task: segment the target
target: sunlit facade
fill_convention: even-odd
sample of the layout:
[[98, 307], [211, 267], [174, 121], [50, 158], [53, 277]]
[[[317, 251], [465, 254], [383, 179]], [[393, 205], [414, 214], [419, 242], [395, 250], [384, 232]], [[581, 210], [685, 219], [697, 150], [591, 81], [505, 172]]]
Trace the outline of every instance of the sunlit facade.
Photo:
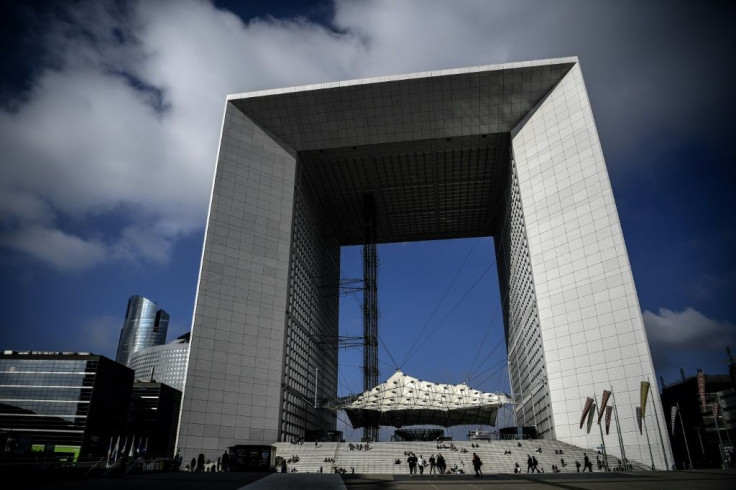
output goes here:
[[[185, 457], [221, 452], [227, 445], [284, 442], [309, 430], [334, 430], [335, 414], [313, 403], [315, 376], [319, 375], [317, 399], [336, 397], [340, 246], [363, 245], [369, 222], [374, 244], [493, 236], [503, 311], [510, 377], [518, 425], [533, 426], [539, 436], [594, 450], [601, 443], [599, 434], [578, 427], [585, 400], [612, 390], [618, 429], [603, 437], [610, 453], [640, 461], [650, 460], [648, 443], [640, 436], [636, 416], [641, 381], [656, 380], [628, 255], [579, 59], [571, 57], [335, 82], [230, 95], [226, 104], [197, 292], [179, 438]], [[654, 436], [650, 444], [657, 469], [668, 466], [672, 454], [667, 440]], [[663, 421], [657, 390], [649, 398]], [[644, 421], [651, 435], [657, 432], [653, 416]]]
[[135, 377], [139, 380], [151, 380], [165, 384], [178, 390], [183, 391], [186, 374], [186, 365], [189, 352], [189, 335], [187, 334], [169, 343], [145, 348], [132, 354], [128, 366], [135, 371]]

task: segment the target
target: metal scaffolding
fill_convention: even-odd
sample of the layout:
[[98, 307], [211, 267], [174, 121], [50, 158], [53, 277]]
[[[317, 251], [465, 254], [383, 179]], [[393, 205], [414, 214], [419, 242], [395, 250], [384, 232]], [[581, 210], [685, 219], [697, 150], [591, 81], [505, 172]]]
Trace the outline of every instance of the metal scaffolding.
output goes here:
[[[372, 194], [368, 193], [364, 195], [364, 230], [363, 263], [364, 286], [363, 293], [364, 297], [363, 306], [364, 333], [363, 372], [364, 379], [363, 384], [364, 391], [368, 391], [378, 385], [378, 338], [377, 271], [376, 230], [376, 212], [374, 200]], [[364, 427], [363, 436], [366, 441], [378, 441], [378, 426]]]

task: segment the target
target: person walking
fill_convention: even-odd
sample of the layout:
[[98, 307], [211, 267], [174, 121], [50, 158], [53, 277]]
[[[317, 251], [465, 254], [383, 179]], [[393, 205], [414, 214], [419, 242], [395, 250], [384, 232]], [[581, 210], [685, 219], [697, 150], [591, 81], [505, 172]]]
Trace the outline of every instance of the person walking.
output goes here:
[[592, 463], [587, 455], [587, 454], [584, 453], [584, 466], [583, 471], [584, 473], [587, 469], [590, 472], [592, 472]]
[[416, 466], [417, 460], [416, 456], [412, 453], [411, 452], [407, 460], [409, 466], [409, 470], [410, 476], [412, 476], [413, 477], [416, 471]]
[[286, 473], [287, 471], [287, 466], [286, 459], [282, 458], [281, 467], [281, 471], [282, 473]]
[[473, 453], [472, 463], [474, 468], [475, 473], [474, 477], [478, 478], [482, 478], [483, 477], [481, 469], [482, 464], [483, 464], [481, 460], [477, 454]]
[[438, 453], [437, 460], [437, 467], [439, 471], [440, 474], [444, 475], [446, 470], [446, 462], [444, 458], [441, 454], [442, 453]]
[[580, 472], [580, 468], [581, 466], [580, 462], [576, 460], [575, 463], [577, 473], [578, 472]]
[[530, 455], [528, 455], [527, 462], [527, 473], [531, 472], [529, 471], [532, 470], [533, 470], [533, 463], [532, 459]]
[[533, 474], [535, 472], [539, 473], [538, 464], [539, 464], [535, 456], [532, 456], [532, 470]]
[[432, 454], [429, 459], [430, 469], [430, 470], [429, 474], [432, 475], [436, 473], [436, 461], [434, 455]]
[[420, 476], [423, 476], [424, 467], [427, 465], [426, 460], [422, 457], [424, 456], [420, 455], [418, 461], [418, 465]]

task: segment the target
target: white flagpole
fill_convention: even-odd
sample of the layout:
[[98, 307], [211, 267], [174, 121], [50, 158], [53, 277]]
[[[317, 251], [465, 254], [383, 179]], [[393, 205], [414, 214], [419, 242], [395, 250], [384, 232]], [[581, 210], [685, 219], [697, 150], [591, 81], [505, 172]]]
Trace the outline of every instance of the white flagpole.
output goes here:
[[685, 428], [684, 423], [682, 417], [682, 413], [679, 406], [679, 403], [676, 403], [678, 413], [680, 418], [682, 430], [688, 456], [691, 471], [693, 469], [691, 456], [690, 454], [689, 447], [687, 439], [685, 432]]
[[135, 441], [135, 437], [134, 435], [131, 444], [131, 446], [129, 452], [129, 457], [133, 457], [134, 455]]
[[[599, 427], [601, 439], [601, 443], [606, 471], [610, 471], [605, 443], [602, 427], [601, 428], [600, 422], [598, 425]], [[597, 398], [597, 396], [594, 392], [594, 397], [595, 405], [598, 405]]]
[[653, 459], [653, 455], [649, 438], [648, 433], [648, 431], [646, 422], [643, 412], [642, 414], [642, 423], [644, 427], [644, 431], [646, 435], [647, 442], [649, 449], [652, 466], [652, 471], [656, 470], [655, 464]]
[[[717, 420], [719, 411], [717, 407], [713, 412], [713, 416], [717, 434], [719, 442], [719, 453], [721, 457], [722, 461], [722, 470], [727, 468], [725, 456], [723, 448], [723, 445], [720, 433], [720, 429]], [[715, 402], [711, 407], [718, 406]]]
[[670, 471], [671, 469], [669, 466], [668, 459], [666, 453], [666, 446], [665, 446], [661, 430], [661, 428], [658, 416], [658, 409], [657, 405], [654, 401], [654, 398], [651, 386], [649, 383], [649, 389], [652, 396], [649, 397], [652, 401], [653, 408], [652, 409], [655, 414], [655, 419], [657, 426], [659, 436], [662, 450], [663, 456], [665, 463], [665, 471]]
[[115, 443], [112, 458], [113, 462], [116, 460], [118, 455], [120, 442], [120, 435], [118, 435], [118, 436]]
[[628, 463], [626, 457], [624, 445], [621, 430], [618, 414], [618, 408], [615, 401], [615, 394], [613, 389], [611, 385], [612, 400], [612, 404], [614, 408], [615, 422], [616, 422], [617, 430], [618, 437], [621, 451], [621, 455], [624, 466], [624, 468], [628, 470]]

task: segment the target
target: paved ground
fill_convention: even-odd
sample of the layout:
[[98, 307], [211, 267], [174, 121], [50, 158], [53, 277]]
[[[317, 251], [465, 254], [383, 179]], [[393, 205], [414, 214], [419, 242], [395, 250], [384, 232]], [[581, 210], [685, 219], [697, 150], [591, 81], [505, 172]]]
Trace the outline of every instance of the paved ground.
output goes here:
[[410, 477], [406, 475], [347, 475], [343, 478], [333, 474], [298, 474], [198, 473], [181, 472], [139, 475], [111, 478], [78, 479], [66, 481], [24, 481], [2, 486], [6, 488], [29, 490], [53, 489], [70, 490], [198, 490], [202, 489], [213, 490], [262, 490], [266, 489], [301, 490], [317, 489], [332, 490], [371, 490], [376, 489], [409, 490], [429, 489], [456, 490], [500, 489], [507, 488], [514, 490], [537, 490], [558, 488], [575, 490], [644, 489], [688, 490], [695, 489], [733, 490], [736, 486], [736, 470], [699, 470], [695, 471], [652, 472], [628, 474], [618, 473], [518, 475], [502, 474], [486, 475], [482, 480], [469, 475], [458, 475], [435, 477]]
[[537, 475], [523, 474], [519, 475], [507, 474], [495, 474], [487, 475], [482, 479], [475, 478], [471, 475], [456, 475], [434, 478], [425, 476], [421, 478], [405, 476], [390, 477], [350, 475], [345, 478], [346, 488], [358, 490], [387, 489], [417, 490], [421, 488], [449, 490], [491, 489], [498, 490], [506, 488], [514, 490], [537, 490], [558, 488], [576, 490], [584, 489], [597, 490], [622, 489], [683, 490], [702, 489], [733, 490], [736, 486], [736, 471], [695, 471], [627, 473], [547, 474]]

